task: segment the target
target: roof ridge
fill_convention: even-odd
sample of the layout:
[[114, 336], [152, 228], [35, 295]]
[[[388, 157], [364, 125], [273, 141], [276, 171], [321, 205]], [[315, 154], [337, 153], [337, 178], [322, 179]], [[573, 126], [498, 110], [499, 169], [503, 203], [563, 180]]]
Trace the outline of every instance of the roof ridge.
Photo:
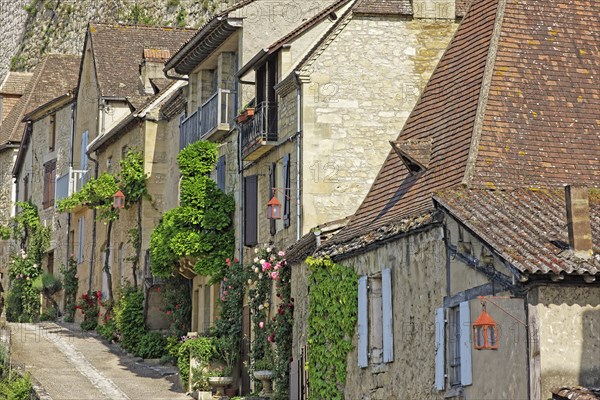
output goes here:
[[194, 28], [172, 26], [162, 25], [136, 24], [131, 24], [115, 22], [90, 22], [89, 25], [92, 26], [99, 26], [111, 28], [118, 27], [127, 28], [131, 28], [152, 29], [159, 30], [163, 29], [183, 31], [192, 31], [194, 32], [198, 30]]
[[480, 89], [479, 99], [472, 132], [471, 143], [465, 168], [465, 172], [461, 183], [469, 187], [472, 181], [474, 171], [477, 160], [480, 140], [483, 128], [483, 122], [488, 101], [490, 88], [496, 60], [498, 45], [504, 20], [504, 15], [506, 4], [506, 0], [498, 0], [494, 28], [488, 49], [486, 64]]

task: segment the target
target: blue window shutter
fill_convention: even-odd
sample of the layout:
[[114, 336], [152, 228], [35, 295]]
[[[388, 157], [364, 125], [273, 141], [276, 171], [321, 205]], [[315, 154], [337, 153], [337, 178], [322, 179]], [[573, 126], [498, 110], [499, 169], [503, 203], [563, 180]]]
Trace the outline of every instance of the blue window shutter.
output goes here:
[[[269, 170], [270, 182], [270, 186], [268, 196], [269, 201], [272, 197], [277, 196], [278, 193], [276, 189], [276, 181], [277, 163], [271, 163]], [[277, 227], [275, 219], [270, 219], [270, 233], [273, 237], [277, 232]]]
[[358, 283], [358, 365], [360, 368], [364, 368], [368, 366], [368, 297], [367, 276], [360, 276]]
[[460, 338], [461, 380], [461, 384], [464, 386], [472, 384], [472, 376], [471, 329], [470, 311], [469, 302], [460, 302], [460, 325], [461, 327]]
[[445, 317], [443, 308], [437, 308], [435, 316], [435, 386], [438, 391], [444, 390], [445, 386]]
[[393, 295], [392, 288], [391, 269], [384, 269], [382, 272], [382, 308], [383, 344], [383, 362], [388, 363], [394, 361], [394, 351], [393, 344], [394, 346], [393, 315], [393, 301], [392, 303]]
[[283, 169], [284, 191], [284, 211], [283, 209], [284, 228], [290, 227], [290, 208], [291, 190], [290, 186], [291, 182], [290, 177], [290, 153], [286, 153], [283, 159]]
[[88, 131], [84, 131], [82, 135], [81, 146], [81, 162], [80, 169], [82, 170], [86, 170], [87, 168], [87, 159], [86, 150], [88, 143]]

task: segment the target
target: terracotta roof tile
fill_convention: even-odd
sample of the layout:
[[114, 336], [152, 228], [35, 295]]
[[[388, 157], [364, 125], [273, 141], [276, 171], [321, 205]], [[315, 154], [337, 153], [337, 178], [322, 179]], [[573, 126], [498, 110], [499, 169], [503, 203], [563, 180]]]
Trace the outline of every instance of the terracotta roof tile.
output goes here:
[[92, 23], [89, 27], [94, 55], [99, 87], [102, 96], [127, 98], [136, 109], [147, 100], [148, 96], [141, 87], [139, 75], [139, 66], [143, 60], [145, 50], [155, 49], [147, 55], [161, 55], [161, 60], [166, 53], [173, 54], [188, 39], [192, 36], [195, 30], [191, 29], [179, 29], [168, 27], [155, 27], [135, 25], [103, 24]]
[[437, 191], [459, 185], [475, 188], [555, 187], [570, 184], [592, 186], [600, 180], [600, 2], [589, 0], [560, 0], [505, 2], [497, 0], [473, 0], [466, 15], [399, 136], [398, 141], [432, 139], [431, 165], [427, 171], [411, 176], [395, 152], [390, 153], [366, 198], [348, 225], [332, 242], [339, 244], [405, 218], [433, 211], [432, 194]]
[[590, 199], [590, 208], [594, 256], [589, 260], [585, 261], [575, 258], [572, 251], [568, 249], [569, 243], [566, 219], [565, 189], [541, 189], [495, 190], [452, 188], [435, 195], [436, 201], [498, 252], [506, 260], [523, 273], [554, 273], [581, 274], [585, 273], [596, 274], [600, 273], [600, 196], [594, 194]]
[[358, 5], [354, 11], [355, 13], [359, 14], [382, 15], [413, 15], [412, 2], [409, 0], [362, 0]]
[[359, 235], [369, 230], [374, 230], [397, 219], [421, 214], [433, 208], [431, 197], [433, 191], [459, 184], [463, 178], [478, 104], [480, 88], [483, 77], [496, 14], [496, 0], [482, 0], [474, 4], [470, 13], [465, 18], [455, 35], [398, 138], [400, 142], [408, 141], [431, 140], [432, 144], [429, 168], [421, 174], [411, 175], [395, 151], [390, 152], [369, 193], [346, 228], [341, 231], [333, 241], [340, 242]]
[[0, 86], [0, 94], [9, 95], [19, 95], [19, 96], [23, 94], [32, 76], [32, 73], [24, 72], [8, 72], [3, 83]]
[[600, 388], [587, 388], [578, 386], [580, 387], [558, 387], [551, 390], [553, 395], [552, 399], [557, 400], [600, 400]]
[[80, 61], [80, 56], [70, 55], [51, 54], [44, 58], [36, 67], [23, 95], [7, 116], [4, 122], [0, 127], [0, 146], [9, 143], [16, 143], [20, 142], [24, 129], [24, 123], [21, 122], [24, 116], [31, 111], [55, 98], [65, 94], [74, 88], [77, 84]]

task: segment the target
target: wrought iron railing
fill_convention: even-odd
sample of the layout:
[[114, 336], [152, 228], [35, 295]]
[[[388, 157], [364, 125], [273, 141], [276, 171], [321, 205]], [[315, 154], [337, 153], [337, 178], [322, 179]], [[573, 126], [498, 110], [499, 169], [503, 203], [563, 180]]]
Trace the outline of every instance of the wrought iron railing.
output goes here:
[[204, 138], [208, 134], [213, 131], [221, 124], [229, 125], [232, 118], [231, 108], [233, 103], [231, 97], [233, 93], [225, 89], [219, 89], [195, 111], [186, 118], [182, 119], [180, 123], [180, 150], [188, 145]]
[[277, 102], [263, 102], [258, 105], [252, 118], [241, 124], [242, 144], [242, 155], [248, 155], [254, 149], [256, 145], [265, 142], [269, 142], [277, 141], [278, 137], [277, 121], [278, 117], [277, 112]]

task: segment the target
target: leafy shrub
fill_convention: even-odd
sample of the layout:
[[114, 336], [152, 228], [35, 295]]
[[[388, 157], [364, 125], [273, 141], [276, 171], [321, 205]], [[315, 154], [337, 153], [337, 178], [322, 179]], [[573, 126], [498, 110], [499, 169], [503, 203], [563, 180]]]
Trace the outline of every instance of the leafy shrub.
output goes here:
[[121, 336], [121, 347], [130, 353], [135, 353], [137, 346], [145, 332], [144, 323], [143, 306], [144, 296], [142, 292], [128, 286], [122, 289], [121, 295], [116, 314], [116, 326]]
[[65, 290], [66, 304], [65, 313], [66, 311], [65, 320], [67, 322], [73, 322], [75, 313], [76, 299], [78, 288], [78, 284], [77, 265], [76, 260], [72, 257], [70, 257], [67, 266], [61, 266], [60, 271], [63, 276], [64, 286]]
[[215, 354], [215, 347], [211, 338], [205, 337], [196, 337], [198, 338], [184, 339], [178, 349], [177, 365], [180, 371], [180, 375], [185, 387], [187, 387], [190, 373], [190, 356], [194, 357], [198, 362], [198, 368], [208, 368], [210, 361]]
[[118, 338], [117, 334], [118, 334], [117, 328], [114, 320], [110, 320], [102, 324], [99, 324], [96, 328], [96, 330], [100, 336], [109, 341], [117, 340]]
[[156, 332], [146, 332], [141, 338], [141, 339], [137, 345], [135, 355], [144, 358], [161, 358], [167, 351], [166, 347], [167, 345], [167, 340], [160, 333]]
[[0, 398], [12, 400], [29, 400], [32, 387], [31, 381], [29, 375], [22, 376], [15, 374], [11, 377], [0, 380]]
[[102, 294], [100, 291], [95, 292], [91, 291], [82, 295], [81, 299], [75, 307], [75, 308], [80, 309], [84, 316], [84, 320], [80, 325], [83, 330], [93, 330], [97, 328], [98, 322], [98, 318], [100, 314], [100, 310]]
[[184, 336], [190, 329], [192, 305], [192, 297], [190, 294], [190, 280], [178, 275], [170, 279], [162, 286], [162, 298], [163, 300], [162, 309], [170, 323], [170, 333], [177, 338]]
[[51, 309], [43, 311], [40, 316], [40, 321], [52, 321], [56, 320], [57, 316], [56, 310], [54, 309]]

